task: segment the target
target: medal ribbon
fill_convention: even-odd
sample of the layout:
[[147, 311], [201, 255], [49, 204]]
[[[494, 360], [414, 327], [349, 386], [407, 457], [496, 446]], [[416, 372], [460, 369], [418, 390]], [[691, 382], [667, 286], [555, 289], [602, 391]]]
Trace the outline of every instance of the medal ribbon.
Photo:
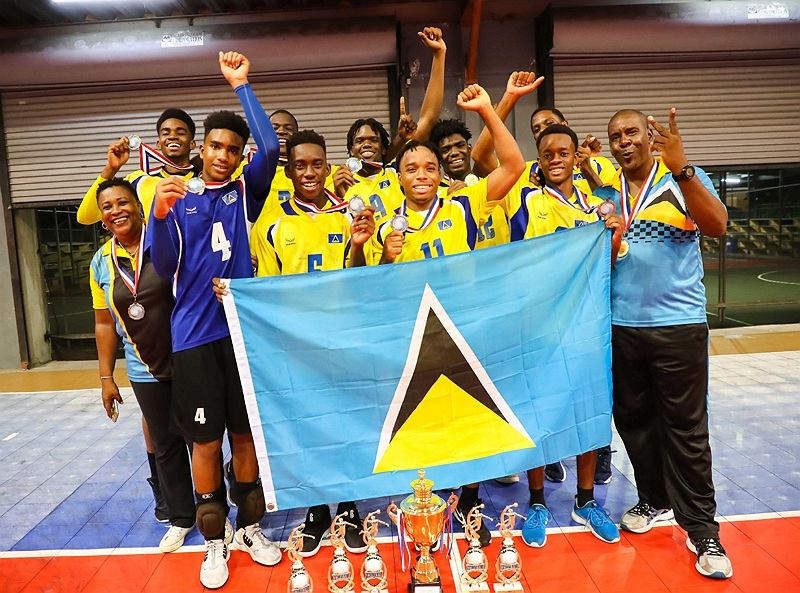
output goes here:
[[145, 230], [143, 226], [138, 249], [136, 261], [133, 265], [134, 273], [133, 277], [119, 265], [117, 254], [117, 244], [116, 237], [112, 237], [111, 242], [111, 255], [113, 263], [120, 277], [133, 296], [135, 303], [137, 298], [138, 287], [143, 259], [143, 255], [141, 251], [143, 247], [145, 235]]
[[620, 192], [621, 212], [625, 231], [626, 233], [634, 219], [642, 209], [652, 186], [660, 162], [656, 159], [652, 168], [640, 189], [632, 205], [629, 202], [629, 191], [627, 181], [622, 173], [620, 175]]
[[318, 208], [315, 204], [303, 201], [298, 198], [296, 194], [293, 196], [295, 205], [304, 212], [317, 214], [321, 213], [338, 212], [345, 210], [349, 204], [341, 199], [335, 194], [327, 189], [323, 189], [329, 201], [334, 205], [326, 208]]
[[410, 553], [408, 549], [407, 538], [402, 511], [398, 508], [397, 512], [398, 540], [399, 549], [401, 560], [401, 570], [406, 571], [406, 558], [407, 556], [410, 563]]
[[[426, 215], [421, 226], [417, 228], [409, 226], [405, 232], [412, 233], [421, 231], [428, 227], [433, 221], [441, 208], [443, 200], [440, 198], [435, 198], [434, 202], [431, 206]], [[407, 203], [404, 199], [401, 209], [401, 214], [408, 219], [407, 212]]]
[[[190, 171], [194, 169], [191, 164], [184, 166], [180, 166], [176, 164], [160, 152], [144, 143], [140, 143], [139, 149], [140, 169], [150, 175], [159, 169], [163, 166], [167, 166], [182, 171]], [[153, 164], [152, 161], [155, 161], [160, 164]]]
[[591, 213], [595, 209], [588, 205], [588, 200], [585, 194], [576, 187], [573, 187], [573, 193], [576, 197], [577, 205], [570, 202], [568, 198], [556, 188], [547, 185], [543, 188], [549, 195], [568, 207], [580, 210], [586, 213]]

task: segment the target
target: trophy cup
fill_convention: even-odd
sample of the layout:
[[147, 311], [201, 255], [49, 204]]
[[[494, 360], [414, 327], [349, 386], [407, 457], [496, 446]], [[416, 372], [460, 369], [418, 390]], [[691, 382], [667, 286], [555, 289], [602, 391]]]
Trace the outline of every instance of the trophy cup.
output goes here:
[[467, 515], [465, 523], [465, 534], [469, 544], [463, 559], [463, 572], [461, 576], [462, 590], [467, 591], [490, 591], [486, 582], [488, 579], [488, 559], [481, 548], [479, 531], [482, 523], [482, 519], [487, 517], [480, 512], [485, 506], [481, 504], [473, 507]]
[[301, 560], [302, 540], [303, 537], [311, 537], [301, 533], [305, 525], [304, 523], [292, 530], [288, 539], [287, 548], [287, 555], [291, 561], [291, 571], [289, 579], [287, 583], [287, 593], [312, 593], [313, 589], [313, 581], [311, 576], [307, 571]]
[[344, 520], [348, 513], [342, 513], [334, 518], [330, 532], [330, 538], [334, 551], [332, 560], [328, 570], [328, 591], [331, 593], [348, 593], [354, 590], [354, 568], [346, 553], [344, 541], [346, 526], [356, 527], [356, 526]]
[[403, 500], [399, 507], [392, 503], [388, 507], [387, 512], [392, 521], [398, 526], [401, 540], [406, 536], [418, 546], [420, 553], [415, 565], [411, 567], [411, 582], [408, 593], [442, 593], [440, 576], [434, 560], [430, 554], [430, 549], [443, 533], [447, 511], [452, 512], [458, 501], [458, 497], [453, 493], [446, 502], [433, 492], [433, 481], [425, 478], [425, 470], [418, 470], [419, 478], [410, 482], [414, 493]]
[[377, 510], [368, 514], [364, 520], [363, 538], [367, 546], [367, 552], [360, 573], [362, 585], [362, 593], [388, 593], [387, 567], [379, 552], [376, 539], [380, 524], [389, 526], [386, 522], [376, 519], [381, 510]]
[[517, 516], [525, 520], [525, 517], [514, 510], [519, 504], [515, 503], [504, 508], [500, 515], [498, 526], [500, 532], [503, 537], [503, 541], [495, 565], [495, 578], [494, 591], [497, 593], [523, 590], [520, 582], [521, 576], [521, 558], [514, 544], [512, 531], [514, 528]]

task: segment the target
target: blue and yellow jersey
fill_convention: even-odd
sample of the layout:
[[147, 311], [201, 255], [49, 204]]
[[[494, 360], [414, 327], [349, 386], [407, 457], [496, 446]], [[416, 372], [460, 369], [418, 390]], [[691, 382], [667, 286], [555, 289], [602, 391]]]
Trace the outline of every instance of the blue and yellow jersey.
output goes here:
[[359, 196], [375, 210], [375, 220], [378, 224], [387, 218], [391, 218], [395, 209], [401, 205], [404, 199], [404, 195], [400, 186], [398, 175], [395, 169], [387, 166], [373, 176], [369, 177], [362, 176], [357, 173], [354, 174], [355, 184], [349, 188], [344, 197], [346, 202], [355, 195]]
[[[478, 237], [475, 249], [481, 249], [486, 247], [508, 243], [510, 239], [509, 219], [506, 210], [505, 201], [501, 201], [494, 208], [487, 219], [478, 228]], [[450, 177], [443, 177], [440, 183], [440, 188], [437, 192], [437, 195], [442, 198], [448, 198], [450, 183]], [[468, 187], [480, 183], [480, 179], [473, 174], [469, 174], [466, 179]]]
[[[403, 250], [395, 261], [399, 262], [419, 260], [466, 252], [476, 249], [479, 226], [488, 219], [498, 202], [487, 201], [487, 179], [482, 179], [478, 184], [458, 191], [446, 199], [437, 197], [432, 207], [437, 209], [429, 224], [420, 230], [405, 233]], [[367, 261], [372, 264], [379, 264], [382, 252], [384, 239], [392, 230], [388, 220], [380, 224], [370, 242], [370, 255]], [[406, 210], [410, 228], [420, 228], [428, 213]], [[399, 214], [402, 210], [402, 205], [394, 212]]]
[[[607, 157], [597, 156], [590, 159], [603, 185], [608, 185], [612, 183], [616, 175], [616, 171], [612, 162]], [[576, 187], [587, 194], [591, 193], [592, 189], [578, 166], [573, 171], [573, 182]], [[524, 175], [534, 186], [537, 182], [536, 175], [539, 169], [538, 159], [526, 163], [526, 169]]]
[[[707, 322], [702, 258], [699, 247], [699, 232], [688, 210], [681, 190], [668, 168], [658, 159], [658, 167], [651, 186], [640, 209], [624, 236], [629, 246], [628, 255], [617, 262], [612, 274], [612, 324], [639, 327], [654, 327]], [[615, 202], [620, 213], [620, 173], [610, 186], [596, 190], [595, 195]], [[717, 194], [707, 174], [699, 168], [695, 168], [697, 177], [717, 200]], [[637, 197], [629, 196], [629, 203]]]
[[[174, 302], [170, 283], [157, 274], [149, 257], [149, 251], [145, 251], [140, 275], [136, 300], [144, 307], [145, 317], [135, 321], [128, 316], [128, 308], [134, 301], [132, 294], [118, 274], [111, 256], [111, 242], [109, 239], [94, 255], [90, 264], [90, 286], [94, 310], [108, 309], [115, 323], [117, 333], [122, 338], [127, 365], [127, 373], [130, 381], [139, 382], [167, 381], [171, 379], [171, 352], [170, 319]], [[120, 266], [133, 277], [135, 262], [122, 247], [117, 246], [117, 258]]]

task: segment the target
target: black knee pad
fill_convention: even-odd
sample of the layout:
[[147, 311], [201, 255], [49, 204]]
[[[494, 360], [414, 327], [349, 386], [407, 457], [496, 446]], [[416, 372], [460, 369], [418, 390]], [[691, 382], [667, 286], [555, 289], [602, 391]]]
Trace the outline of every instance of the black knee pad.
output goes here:
[[224, 537], [225, 523], [227, 517], [226, 508], [220, 501], [216, 500], [209, 500], [211, 501], [198, 503], [196, 509], [196, 523], [199, 530], [205, 539], [220, 539]]
[[245, 483], [236, 481], [232, 496], [238, 507], [237, 526], [242, 527], [259, 522], [266, 512], [266, 508], [263, 490], [260, 481]]

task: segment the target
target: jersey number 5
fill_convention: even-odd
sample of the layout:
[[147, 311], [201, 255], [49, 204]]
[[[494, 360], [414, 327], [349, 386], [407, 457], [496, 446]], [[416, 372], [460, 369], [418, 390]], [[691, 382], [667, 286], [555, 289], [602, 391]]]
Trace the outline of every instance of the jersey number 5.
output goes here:
[[211, 247], [214, 252], [221, 252], [222, 261], [226, 261], [230, 259], [232, 253], [231, 248], [231, 242], [227, 239], [222, 222], [213, 222], [211, 238]]

